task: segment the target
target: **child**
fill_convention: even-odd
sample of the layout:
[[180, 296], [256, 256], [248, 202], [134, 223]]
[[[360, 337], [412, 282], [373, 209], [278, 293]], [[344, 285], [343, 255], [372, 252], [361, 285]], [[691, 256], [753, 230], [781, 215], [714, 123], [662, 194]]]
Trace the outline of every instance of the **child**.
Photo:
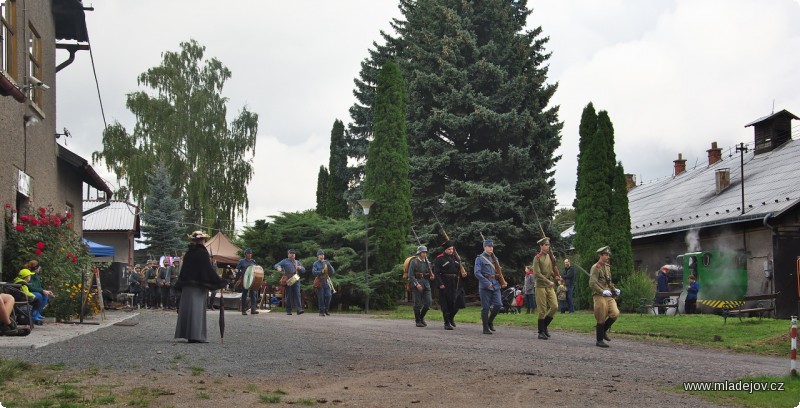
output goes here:
[[689, 286], [687, 289], [687, 295], [686, 295], [684, 308], [686, 314], [692, 314], [696, 313], [696, 307], [697, 295], [701, 286], [696, 282], [696, 279], [694, 275], [689, 275], [688, 279], [689, 281]]
[[525, 303], [524, 302], [524, 297], [521, 290], [517, 290], [516, 292], [515, 301], [515, 305], [517, 309], [517, 313], [521, 315], [521, 310]]
[[558, 286], [556, 292], [560, 311], [563, 315], [568, 309], [567, 298], [567, 288], [564, 282], [564, 280], [559, 278], [558, 281]]

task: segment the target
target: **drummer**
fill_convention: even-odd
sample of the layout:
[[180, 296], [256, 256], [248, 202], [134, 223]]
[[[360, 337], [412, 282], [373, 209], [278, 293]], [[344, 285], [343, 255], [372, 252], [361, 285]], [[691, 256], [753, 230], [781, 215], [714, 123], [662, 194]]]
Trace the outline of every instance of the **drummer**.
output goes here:
[[[287, 252], [287, 257], [274, 266], [276, 270], [281, 271], [284, 277], [290, 282], [293, 276], [300, 273], [305, 273], [305, 269], [301, 263], [296, 260], [296, 251], [290, 248]], [[285, 292], [284, 302], [287, 314], [292, 316], [292, 304], [294, 302], [298, 315], [304, 314], [301, 297], [300, 282], [297, 280], [287, 284]]]
[[247, 315], [247, 304], [248, 296], [250, 299], [251, 316], [259, 313], [257, 309], [258, 287], [251, 290], [244, 287], [244, 277], [247, 270], [250, 266], [257, 265], [256, 261], [252, 257], [252, 248], [246, 248], [244, 252], [244, 258], [240, 259], [236, 267], [237, 271], [236, 280], [237, 285], [241, 285], [241, 309], [242, 315]]

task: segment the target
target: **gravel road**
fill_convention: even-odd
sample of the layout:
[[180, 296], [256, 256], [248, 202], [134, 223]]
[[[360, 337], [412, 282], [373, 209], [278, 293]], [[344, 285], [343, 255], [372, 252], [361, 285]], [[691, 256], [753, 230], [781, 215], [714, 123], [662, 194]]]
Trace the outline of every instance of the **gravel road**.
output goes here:
[[[226, 388], [244, 390], [247, 383], [266, 389], [281, 389], [293, 398], [316, 400], [320, 404], [373, 407], [483, 406], [526, 407], [533, 405], [554, 406], [690, 406], [710, 406], [707, 402], [676, 389], [684, 381], [725, 381], [753, 375], [786, 375], [788, 359], [744, 355], [651, 341], [630, 340], [613, 336], [610, 349], [595, 348], [593, 335], [551, 331], [552, 340], [540, 341], [531, 329], [499, 327], [495, 335], [482, 335], [479, 325], [461, 324], [453, 331], [444, 331], [436, 321], [425, 328], [414, 328], [414, 322], [373, 318], [357, 315], [335, 315], [323, 318], [312, 312], [292, 317], [278, 311], [245, 317], [234, 311], [227, 311], [224, 344], [220, 343], [216, 311], [209, 314], [209, 344], [189, 344], [172, 340], [176, 318], [175, 312], [143, 310], [125, 322], [39, 348], [0, 348], [3, 356], [50, 364], [61, 363], [72, 369], [97, 368], [128, 378], [132, 386], [137, 382], [166, 379], [166, 383], [181, 390], [196, 380], [189, 368], [202, 367], [204, 377]], [[218, 395], [220, 402], [259, 406], [255, 393], [239, 391]], [[176, 393], [161, 400], [159, 405], [199, 406]]]

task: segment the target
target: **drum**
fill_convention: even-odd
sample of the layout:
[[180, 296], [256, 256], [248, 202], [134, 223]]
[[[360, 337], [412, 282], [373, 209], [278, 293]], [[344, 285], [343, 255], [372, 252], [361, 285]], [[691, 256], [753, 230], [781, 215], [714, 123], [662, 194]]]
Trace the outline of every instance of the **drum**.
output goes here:
[[287, 286], [290, 286], [296, 283], [300, 278], [300, 277], [297, 273], [295, 274], [287, 280]]
[[264, 276], [263, 268], [258, 265], [250, 265], [246, 270], [244, 276], [243, 284], [244, 288], [256, 290], [260, 289]]

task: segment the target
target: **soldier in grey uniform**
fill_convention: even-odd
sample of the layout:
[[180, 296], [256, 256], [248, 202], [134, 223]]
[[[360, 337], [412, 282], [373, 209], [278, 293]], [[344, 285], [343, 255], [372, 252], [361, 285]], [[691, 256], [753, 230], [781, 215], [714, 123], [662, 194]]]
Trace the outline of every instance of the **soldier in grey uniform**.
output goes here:
[[535, 295], [538, 311], [538, 339], [542, 339], [546, 340], [550, 338], [548, 327], [551, 322], [558, 308], [558, 304], [555, 289], [556, 273], [550, 257], [550, 243], [549, 238], [545, 237], [536, 242], [540, 245], [540, 251], [535, 257], [533, 263], [533, 268], [535, 279]]
[[604, 341], [612, 340], [607, 336], [607, 332], [616, 320], [619, 315], [619, 311], [615, 299], [612, 297], [620, 295], [620, 290], [615, 288], [612, 282], [609, 260], [610, 260], [610, 247], [606, 246], [596, 251], [599, 256], [598, 262], [592, 266], [590, 273], [589, 286], [593, 294], [594, 311], [594, 315], [596, 319], [596, 346], [601, 347], [610, 347]]
[[494, 330], [493, 321], [502, 306], [501, 295], [501, 286], [497, 269], [498, 265], [494, 263], [493, 248], [493, 240], [485, 240], [483, 243], [484, 252], [476, 258], [474, 268], [474, 276], [478, 279], [479, 285], [479, 293], [481, 301], [481, 316], [483, 327], [483, 334], [491, 334]]
[[430, 263], [427, 258], [427, 246], [419, 246], [416, 253], [417, 257], [411, 260], [409, 264], [408, 273], [409, 286], [412, 290], [414, 301], [414, 311], [416, 323], [416, 327], [427, 327], [424, 317], [432, 305], [432, 301], [430, 281], [433, 277]]

